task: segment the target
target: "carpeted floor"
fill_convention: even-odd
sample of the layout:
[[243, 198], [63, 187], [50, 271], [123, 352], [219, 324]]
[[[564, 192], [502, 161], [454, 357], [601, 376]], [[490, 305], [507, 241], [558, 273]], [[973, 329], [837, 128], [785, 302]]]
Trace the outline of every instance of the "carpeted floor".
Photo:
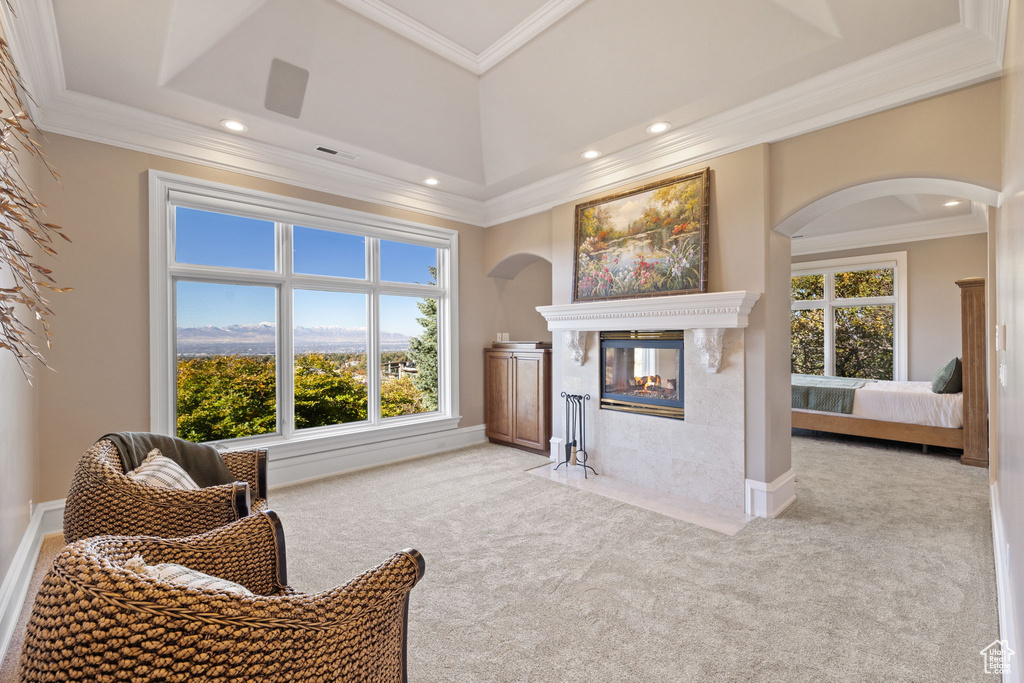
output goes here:
[[798, 501], [777, 520], [755, 520], [734, 538], [523, 473], [545, 459], [507, 448], [486, 445], [272, 491], [270, 499], [287, 529], [290, 583], [300, 590], [320, 590], [340, 583], [404, 547], [417, 547], [427, 559], [427, 575], [413, 592], [409, 629], [409, 672], [411, 681], [937, 681], [985, 681], [979, 651], [998, 637], [987, 471], [965, 467], [950, 456], [922, 455], [904, 447], [799, 437], [794, 438], [794, 466], [798, 474]]

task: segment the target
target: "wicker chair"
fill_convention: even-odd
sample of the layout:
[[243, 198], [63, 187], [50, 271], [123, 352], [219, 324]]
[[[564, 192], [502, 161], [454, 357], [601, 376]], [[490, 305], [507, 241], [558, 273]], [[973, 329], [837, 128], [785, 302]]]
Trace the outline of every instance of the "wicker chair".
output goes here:
[[169, 538], [189, 536], [210, 530], [266, 508], [266, 450], [253, 450], [221, 453], [227, 468], [240, 480], [234, 483], [191, 490], [170, 489], [136, 482], [125, 475], [116, 446], [108, 440], [100, 440], [87, 451], [78, 464], [65, 505], [63, 530], [66, 543], [98, 535], [143, 535]]
[[[406, 681], [406, 635], [409, 592], [422, 576], [426, 565], [417, 550], [405, 550], [340, 587], [315, 594], [298, 594], [285, 584], [283, 536], [276, 516], [268, 510], [198, 536], [178, 540], [149, 537], [94, 537], [70, 545], [59, 554], [38, 592], [27, 630], [21, 662], [22, 681], [203, 681], [296, 682], [371, 681], [378, 683]], [[142, 576], [123, 567], [124, 563], [138, 553], [148, 563], [173, 562], [242, 584], [256, 594], [251, 596], [190, 588]]]

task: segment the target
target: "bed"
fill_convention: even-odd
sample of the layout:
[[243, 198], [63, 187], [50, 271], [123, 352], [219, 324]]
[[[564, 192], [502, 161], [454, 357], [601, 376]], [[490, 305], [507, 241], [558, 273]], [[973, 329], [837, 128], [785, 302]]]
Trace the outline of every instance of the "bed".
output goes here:
[[961, 292], [963, 392], [955, 394], [932, 394], [929, 382], [904, 382], [870, 381], [854, 389], [852, 410], [848, 413], [793, 408], [791, 425], [795, 428], [916, 443], [926, 446], [937, 446], [962, 449], [961, 462], [968, 465], [988, 467], [988, 414], [986, 380], [985, 278], [967, 278], [956, 282]]

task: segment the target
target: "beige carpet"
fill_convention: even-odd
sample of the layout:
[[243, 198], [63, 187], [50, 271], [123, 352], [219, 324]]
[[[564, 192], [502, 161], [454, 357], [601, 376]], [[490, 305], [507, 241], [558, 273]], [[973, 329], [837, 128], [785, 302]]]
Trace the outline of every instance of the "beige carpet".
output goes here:
[[510, 449], [488, 445], [272, 491], [270, 502], [283, 518], [288, 540], [290, 583], [302, 591], [334, 586], [404, 547], [417, 547], [427, 558], [427, 575], [411, 596], [409, 671], [411, 681], [986, 681], [978, 652], [998, 636], [986, 470], [968, 469], [949, 456], [924, 456], [910, 449], [804, 438], [794, 438], [794, 465], [798, 473], [798, 500], [779, 520], [756, 520], [734, 538], [523, 473], [544, 459]]

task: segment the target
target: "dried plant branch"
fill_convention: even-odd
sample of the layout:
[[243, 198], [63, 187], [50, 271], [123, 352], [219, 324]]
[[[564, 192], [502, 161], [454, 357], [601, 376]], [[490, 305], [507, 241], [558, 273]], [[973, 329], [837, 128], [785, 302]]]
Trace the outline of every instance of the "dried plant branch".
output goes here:
[[[57, 253], [53, 246], [56, 235], [71, 242], [60, 226], [44, 221], [44, 207], [19, 171], [18, 151], [22, 150], [42, 164], [54, 179], [59, 182], [59, 175], [52, 169], [38, 140], [40, 133], [27, 112], [24, 98], [31, 99], [5, 40], [0, 36], [0, 271], [9, 270], [10, 287], [0, 287], [0, 348], [14, 354], [29, 381], [32, 359], [49, 368], [35, 341], [39, 335], [18, 317], [19, 306], [27, 309], [41, 326], [43, 339], [49, 349], [53, 336], [47, 319], [53, 312], [44, 294], [48, 292], [68, 292], [71, 288], [58, 286], [52, 275], [52, 271], [36, 262], [33, 251], [55, 257]], [[13, 11], [11, 1], [7, 0], [8, 7]]]

